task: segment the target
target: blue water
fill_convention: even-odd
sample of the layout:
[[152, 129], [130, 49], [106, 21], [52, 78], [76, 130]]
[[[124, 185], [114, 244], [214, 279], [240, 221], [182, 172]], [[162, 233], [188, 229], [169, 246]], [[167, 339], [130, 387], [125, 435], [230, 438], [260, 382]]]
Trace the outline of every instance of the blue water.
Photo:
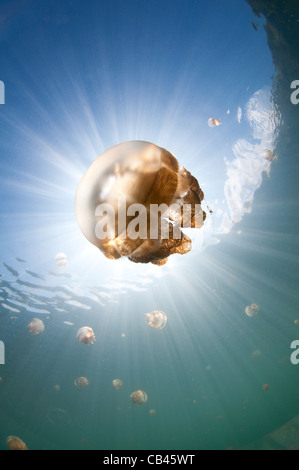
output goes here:
[[[290, 362], [292, 340], [299, 339], [298, 288], [298, 108], [290, 103], [289, 75], [280, 76], [272, 61], [285, 60], [265, 32], [266, 19], [255, 17], [247, 2], [167, 1], [89, 2], [42, 2], [30, 1], [35, 8], [4, 2], [0, 37], [1, 79], [5, 84], [5, 104], [0, 107], [1, 226], [0, 269], [0, 340], [5, 344], [5, 364], [0, 367], [0, 449], [7, 449], [6, 439], [10, 434], [20, 437], [30, 449], [76, 449], [133, 450], [254, 448], [299, 414], [298, 391], [299, 367]], [[208, 214], [204, 229], [194, 234], [193, 251], [183, 256], [173, 255], [165, 266], [137, 265], [127, 260], [109, 261], [83, 237], [76, 222], [73, 208], [76, 188], [84, 172], [98, 155], [111, 146], [130, 139], [148, 140], [169, 149], [198, 180], [205, 193], [204, 207]], [[164, 330], [150, 329], [144, 314], [162, 309], [168, 317]], [[91, 345], [78, 343], [76, 336], [79, 327], [92, 326], [97, 340]], [[32, 337], [27, 327], [34, 317], [44, 320], [45, 333]], [[271, 448], [290, 448], [294, 439], [294, 428], [288, 427], [289, 440], [271, 439]], [[145, 406], [133, 405], [129, 395], [140, 388], [149, 396]], [[278, 158], [268, 162], [260, 155], [269, 144]], [[259, 314], [251, 319], [245, 314], [246, 305], [259, 304]], [[54, 256], [62, 251], [67, 254], [67, 265], [59, 268]], [[90, 383], [85, 389], [75, 388], [74, 381], [83, 375]], [[222, 119], [219, 128], [209, 128], [206, 121], [211, 117]], [[124, 382], [118, 391], [111, 384], [116, 377]], [[289, 27], [281, 24], [282, 31], [288, 39]]]

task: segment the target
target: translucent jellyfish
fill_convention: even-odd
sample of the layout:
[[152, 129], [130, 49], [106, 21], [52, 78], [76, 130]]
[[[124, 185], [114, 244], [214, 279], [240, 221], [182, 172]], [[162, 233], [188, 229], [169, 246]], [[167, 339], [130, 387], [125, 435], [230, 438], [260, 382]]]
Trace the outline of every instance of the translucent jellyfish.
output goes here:
[[252, 317], [258, 314], [259, 312], [259, 306], [256, 304], [251, 304], [251, 305], [246, 307], [245, 310], [245, 312], [248, 317]]
[[107, 258], [116, 259], [127, 257], [130, 261], [138, 263], [152, 263], [160, 266], [166, 263], [169, 256], [176, 253], [184, 254], [190, 251], [192, 247], [191, 239], [181, 231], [182, 227], [201, 228], [206, 216], [201, 207], [201, 202], [204, 198], [204, 194], [194, 176], [184, 168], [179, 166], [177, 158], [167, 150], [148, 142], [140, 141], [129, 141], [115, 146], [106, 151], [95, 160], [83, 177], [76, 192], [75, 205], [76, 217], [80, 228], [85, 237], [102, 251]]
[[80, 328], [77, 333], [77, 337], [78, 341], [87, 344], [93, 344], [93, 343], [95, 340], [95, 336], [93, 331], [92, 328], [86, 326], [81, 328]]
[[216, 127], [220, 125], [221, 123], [221, 121], [219, 119], [211, 118], [209, 119], [208, 120], [208, 126], [211, 127]]
[[65, 267], [67, 264], [67, 255], [63, 253], [58, 253], [55, 257], [57, 264], [58, 267]]
[[156, 410], [154, 409], [150, 409], [149, 412], [149, 414], [153, 416], [154, 415], [156, 415]]
[[277, 160], [277, 156], [274, 154], [272, 150], [266, 149], [268, 150], [265, 150], [263, 154], [264, 158], [268, 160], [268, 161], [272, 161]]
[[264, 384], [262, 388], [264, 392], [265, 391], [268, 391], [270, 389], [270, 385], [268, 384]]
[[89, 384], [88, 379], [85, 377], [81, 377], [77, 378], [74, 382], [75, 386], [80, 389], [82, 389], [88, 386]]
[[150, 327], [157, 329], [161, 329], [165, 326], [167, 321], [167, 317], [165, 313], [162, 311], [154, 311], [150, 313], [147, 313], [146, 315], [146, 319]]
[[29, 332], [33, 335], [38, 335], [44, 332], [45, 328], [43, 321], [37, 318], [34, 318], [28, 326], [28, 328]]
[[133, 403], [141, 405], [144, 405], [147, 401], [147, 395], [144, 391], [140, 390], [133, 392], [130, 396]]
[[13, 436], [9, 436], [7, 439], [7, 443], [8, 447], [12, 450], [22, 451], [26, 450], [27, 451], [28, 449], [26, 445], [19, 437]]
[[115, 389], [119, 389], [123, 386], [123, 382], [119, 379], [114, 379], [112, 382], [113, 386]]
[[257, 359], [261, 356], [261, 352], [258, 350], [256, 350], [252, 352], [252, 357], [253, 359]]

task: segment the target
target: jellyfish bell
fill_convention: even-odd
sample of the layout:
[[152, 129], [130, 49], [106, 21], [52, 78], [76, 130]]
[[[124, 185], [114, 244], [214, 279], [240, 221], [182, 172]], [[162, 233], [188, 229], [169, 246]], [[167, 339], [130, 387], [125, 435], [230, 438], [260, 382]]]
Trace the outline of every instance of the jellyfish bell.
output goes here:
[[118, 379], [114, 379], [112, 382], [114, 388], [116, 389], [120, 389], [123, 385], [123, 384], [122, 380]]
[[208, 121], [208, 126], [211, 127], [219, 127], [217, 126], [221, 125], [221, 121], [218, 119], [213, 118], [209, 118]]
[[143, 405], [147, 402], [147, 395], [144, 391], [140, 390], [133, 392], [130, 396], [132, 401], [134, 404]]
[[81, 377], [77, 378], [74, 382], [75, 386], [79, 389], [81, 389], [86, 388], [89, 384], [89, 382], [87, 378], [85, 377]]
[[256, 304], [251, 304], [251, 305], [246, 307], [245, 310], [245, 312], [248, 317], [252, 317], [257, 315], [259, 312], [259, 306]]
[[86, 326], [81, 328], [80, 328], [77, 333], [77, 338], [79, 342], [87, 344], [93, 344], [93, 343], [95, 340], [95, 336], [93, 331], [92, 328]]
[[9, 436], [6, 441], [8, 446], [11, 450], [18, 450], [22, 451], [26, 450], [27, 451], [28, 449], [26, 445], [19, 437], [15, 436]]
[[38, 335], [44, 332], [45, 331], [45, 327], [43, 321], [37, 318], [35, 318], [29, 323], [28, 328], [29, 332], [33, 335]]
[[196, 179], [184, 168], [179, 166], [177, 158], [167, 150], [152, 143], [141, 141], [129, 141], [117, 145], [106, 151], [95, 160], [84, 175], [77, 189], [75, 200], [76, 217], [80, 228], [85, 237], [93, 244], [109, 259], [117, 259], [124, 257], [136, 263], [151, 263], [161, 266], [166, 263], [168, 257], [175, 253], [184, 254], [190, 251], [192, 246], [190, 238], [182, 232], [181, 227], [201, 228], [206, 216], [200, 205], [204, 195]]
[[154, 409], [150, 409], [149, 412], [149, 414], [153, 416], [154, 415], [156, 415], [156, 410]]
[[156, 329], [161, 329], [165, 327], [167, 321], [167, 317], [165, 313], [162, 311], [157, 311], [158, 310], [146, 314], [146, 319], [148, 323], [149, 326]]

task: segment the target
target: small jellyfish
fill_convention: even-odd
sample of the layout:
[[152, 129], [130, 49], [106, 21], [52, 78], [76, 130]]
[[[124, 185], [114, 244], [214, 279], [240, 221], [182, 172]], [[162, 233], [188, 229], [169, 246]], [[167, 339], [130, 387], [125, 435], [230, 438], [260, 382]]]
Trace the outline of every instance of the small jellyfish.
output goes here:
[[211, 127], [218, 127], [221, 123], [221, 121], [219, 119], [211, 118], [209, 119], [208, 120], [208, 126]]
[[120, 389], [123, 385], [123, 384], [122, 380], [118, 379], [114, 379], [112, 382], [114, 388], [116, 389]]
[[133, 392], [130, 396], [133, 403], [140, 405], [144, 405], [147, 401], [147, 395], [144, 391], [140, 390]]
[[146, 319], [150, 327], [157, 329], [161, 329], [165, 327], [167, 321], [167, 317], [165, 313], [162, 311], [157, 311], [158, 310], [146, 314]]
[[259, 312], [259, 306], [256, 304], [251, 304], [251, 305], [246, 307], [245, 310], [245, 312], [248, 317], [252, 317], [258, 314]]
[[59, 391], [61, 390], [61, 386], [58, 384], [57, 383], [54, 387], [54, 390], [58, 392]]
[[80, 328], [77, 333], [77, 337], [78, 341], [87, 344], [93, 344], [93, 343], [95, 340], [95, 336], [93, 331], [92, 328], [86, 326], [81, 328]]
[[294, 324], [297, 325], [299, 324], [299, 320], [297, 318], [295, 321], [294, 319]]
[[195, 177], [183, 167], [179, 165], [177, 158], [167, 150], [152, 143], [141, 141], [129, 141], [117, 145], [107, 150], [94, 161], [83, 177], [76, 192], [75, 207], [77, 222], [84, 236], [93, 244], [109, 259], [114, 260], [124, 257], [135, 263], [152, 263], [159, 266], [164, 265], [171, 254], [187, 254], [192, 248], [191, 240], [180, 228], [202, 228], [206, 215], [200, 205], [205, 196]]
[[44, 332], [45, 328], [43, 321], [37, 318], [34, 318], [28, 326], [28, 328], [29, 332], [33, 335], [38, 335]]
[[57, 264], [58, 267], [65, 267], [67, 264], [67, 255], [63, 253], [58, 253], [55, 257]]
[[7, 439], [7, 443], [8, 447], [12, 450], [22, 451], [26, 450], [27, 451], [28, 449], [26, 445], [19, 437], [13, 436], [9, 436]]
[[259, 358], [261, 356], [261, 352], [258, 350], [256, 350], [252, 352], [252, 358], [255, 359]]
[[268, 384], [264, 384], [262, 388], [263, 391], [268, 391], [270, 389], [270, 385]]
[[154, 415], [156, 415], [156, 410], [154, 409], [150, 409], [149, 412], [149, 414], [153, 416]]
[[274, 154], [272, 150], [266, 149], [263, 153], [264, 158], [271, 162], [272, 161], [277, 160], [277, 156]]
[[89, 384], [88, 379], [85, 377], [81, 377], [77, 378], [74, 382], [75, 386], [79, 389], [82, 389], [88, 386]]

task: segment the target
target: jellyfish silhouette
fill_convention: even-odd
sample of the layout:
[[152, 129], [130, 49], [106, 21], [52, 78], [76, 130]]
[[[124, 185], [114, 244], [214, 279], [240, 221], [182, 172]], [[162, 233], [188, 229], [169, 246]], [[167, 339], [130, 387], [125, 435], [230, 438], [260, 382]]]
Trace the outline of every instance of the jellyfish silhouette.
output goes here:
[[204, 195], [196, 178], [184, 168], [179, 166], [177, 158], [168, 151], [152, 143], [140, 141], [129, 141], [115, 146], [106, 151], [95, 160], [83, 177], [76, 192], [75, 205], [76, 216], [80, 229], [87, 239], [101, 250], [108, 259], [116, 259], [127, 257], [130, 261], [138, 263], [152, 263], [160, 266], [166, 263], [169, 256], [173, 254], [184, 254], [190, 251], [192, 247], [191, 239], [182, 232], [181, 227], [201, 228], [206, 216], [200, 205]]
[[150, 327], [157, 329], [161, 329], [165, 327], [167, 321], [167, 317], [165, 313], [162, 311], [154, 311], [150, 313], [147, 313], [146, 315], [146, 319]]
[[93, 343], [95, 340], [95, 336], [93, 331], [92, 328], [86, 326], [81, 328], [80, 328], [77, 333], [77, 337], [78, 341], [87, 344], [93, 344]]
[[45, 328], [43, 321], [37, 318], [34, 318], [28, 326], [28, 328], [29, 332], [33, 335], [38, 335], [44, 332]]

